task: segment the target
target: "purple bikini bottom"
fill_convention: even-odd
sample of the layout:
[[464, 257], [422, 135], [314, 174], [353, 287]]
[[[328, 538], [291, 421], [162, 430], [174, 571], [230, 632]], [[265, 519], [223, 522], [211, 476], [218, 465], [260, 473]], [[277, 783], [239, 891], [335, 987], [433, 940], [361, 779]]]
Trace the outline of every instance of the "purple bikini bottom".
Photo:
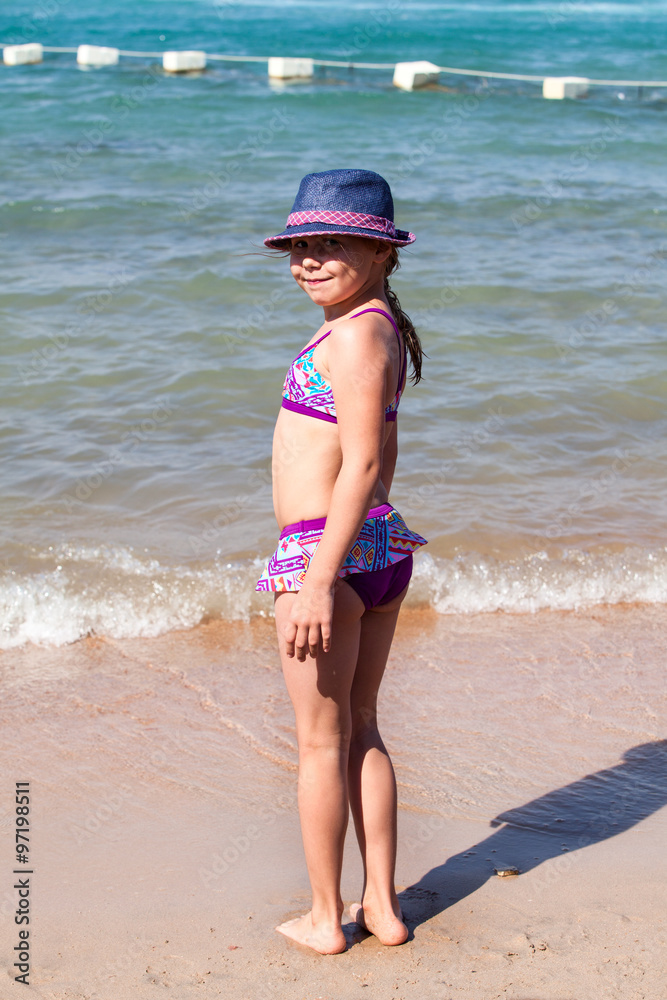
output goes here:
[[362, 600], [367, 611], [382, 604], [388, 604], [404, 590], [410, 582], [412, 574], [412, 553], [399, 561], [382, 569], [371, 570], [367, 573], [355, 573], [350, 576], [343, 577], [346, 583], [355, 590]]
[[399, 561], [382, 569], [350, 575], [343, 578], [346, 584], [352, 587], [361, 598], [367, 610], [388, 603], [401, 593], [410, 582], [413, 566], [413, 558], [411, 554]]

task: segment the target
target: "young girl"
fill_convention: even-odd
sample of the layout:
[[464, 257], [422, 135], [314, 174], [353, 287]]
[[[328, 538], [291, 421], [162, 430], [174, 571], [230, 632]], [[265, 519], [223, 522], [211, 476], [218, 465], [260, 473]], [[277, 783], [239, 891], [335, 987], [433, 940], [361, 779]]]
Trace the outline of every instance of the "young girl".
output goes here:
[[364, 866], [362, 901], [350, 908], [351, 917], [387, 945], [400, 945], [408, 936], [394, 887], [397, 829], [397, 797], [393, 768], [377, 727], [377, 697], [399, 613], [411, 576], [413, 551], [427, 542], [409, 529], [388, 500], [397, 454], [397, 412], [407, 373], [407, 349], [411, 355], [414, 383], [420, 380], [422, 353], [418, 337], [387, 281], [398, 265], [398, 247], [414, 242], [414, 235], [394, 228], [392, 192], [383, 177], [366, 170], [333, 170], [304, 177], [284, 232], [265, 240], [266, 246], [289, 250], [293, 279], [324, 312], [324, 323], [288, 369], [273, 445], [273, 499], [281, 539], [255, 589], [275, 592], [275, 618], [283, 672], [295, 713], [299, 754], [298, 800], [303, 842], [312, 891], [312, 911], [279, 926], [277, 930], [325, 955], [345, 951], [340, 884], [349, 801]]

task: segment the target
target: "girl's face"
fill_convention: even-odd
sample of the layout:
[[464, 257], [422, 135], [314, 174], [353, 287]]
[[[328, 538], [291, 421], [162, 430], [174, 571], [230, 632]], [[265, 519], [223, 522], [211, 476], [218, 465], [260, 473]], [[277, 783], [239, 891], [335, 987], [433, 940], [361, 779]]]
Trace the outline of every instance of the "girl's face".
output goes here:
[[390, 254], [390, 246], [382, 241], [344, 235], [306, 235], [291, 240], [290, 267], [293, 277], [315, 303], [326, 308], [338, 305], [354, 299], [359, 293], [371, 290], [377, 281], [384, 282], [384, 262]]

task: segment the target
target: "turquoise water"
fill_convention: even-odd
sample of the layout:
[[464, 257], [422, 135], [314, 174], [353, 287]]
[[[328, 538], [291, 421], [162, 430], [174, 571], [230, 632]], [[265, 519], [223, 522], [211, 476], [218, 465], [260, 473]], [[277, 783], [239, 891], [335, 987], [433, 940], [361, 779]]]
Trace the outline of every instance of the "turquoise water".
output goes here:
[[[667, 100], [661, 90], [603, 87], [582, 101], [546, 102], [536, 85], [441, 77], [442, 88], [409, 94], [391, 88], [391, 71], [320, 70], [313, 82], [280, 88], [269, 85], [264, 64], [213, 65], [204, 75], [171, 79], [151, 56], [99, 71], [79, 71], [71, 54], [46, 54], [43, 65], [0, 69], [0, 297], [3, 569], [0, 584], [4, 643], [70, 640], [91, 631], [116, 635], [151, 634], [216, 615], [270, 614], [271, 602], [251, 589], [276, 537], [267, 474], [272, 430], [286, 366], [321, 320], [290, 279], [285, 263], [254, 254], [264, 236], [283, 226], [301, 175], [310, 171], [357, 164], [388, 176], [394, 190], [397, 224], [418, 233], [394, 284], [430, 355], [422, 384], [407, 393], [401, 410], [399, 467], [391, 500], [431, 544], [419, 560], [410, 600], [445, 612], [578, 606], [626, 600], [667, 601], [665, 348]], [[199, 47], [211, 52], [302, 55], [380, 62], [424, 57], [440, 64], [500, 71], [666, 79], [666, 3], [338, 3], [335, 8], [294, 3], [115, 2], [106, 6], [46, 0], [0, 12], [0, 41], [37, 40], [56, 47], [98, 42], [141, 51]]]

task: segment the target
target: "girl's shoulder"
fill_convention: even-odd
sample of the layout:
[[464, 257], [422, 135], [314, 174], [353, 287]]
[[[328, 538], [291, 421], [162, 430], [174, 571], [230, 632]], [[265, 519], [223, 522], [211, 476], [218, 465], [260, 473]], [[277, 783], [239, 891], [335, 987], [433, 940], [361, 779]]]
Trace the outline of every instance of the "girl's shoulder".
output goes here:
[[[392, 330], [398, 331], [398, 327], [389, 307], [372, 304], [359, 309], [350, 315], [334, 322], [330, 327], [330, 332], [338, 334], [337, 339], [362, 334], [366, 331], [370, 334], [380, 334], [384, 336]], [[326, 329], [326, 324], [322, 329]]]
[[388, 309], [372, 306], [337, 321], [318, 350], [317, 368], [330, 380], [333, 367], [349, 371], [351, 365], [357, 370], [372, 370], [386, 373], [398, 364], [402, 368], [401, 356], [402, 342], [397, 328]]
[[376, 354], [379, 350], [389, 359], [395, 355], [396, 346], [401, 347], [402, 343], [399, 330], [389, 308], [372, 305], [357, 311], [353, 314], [338, 321], [331, 330], [332, 336], [326, 340], [328, 354], [331, 349], [350, 351], [363, 354], [367, 353]]

